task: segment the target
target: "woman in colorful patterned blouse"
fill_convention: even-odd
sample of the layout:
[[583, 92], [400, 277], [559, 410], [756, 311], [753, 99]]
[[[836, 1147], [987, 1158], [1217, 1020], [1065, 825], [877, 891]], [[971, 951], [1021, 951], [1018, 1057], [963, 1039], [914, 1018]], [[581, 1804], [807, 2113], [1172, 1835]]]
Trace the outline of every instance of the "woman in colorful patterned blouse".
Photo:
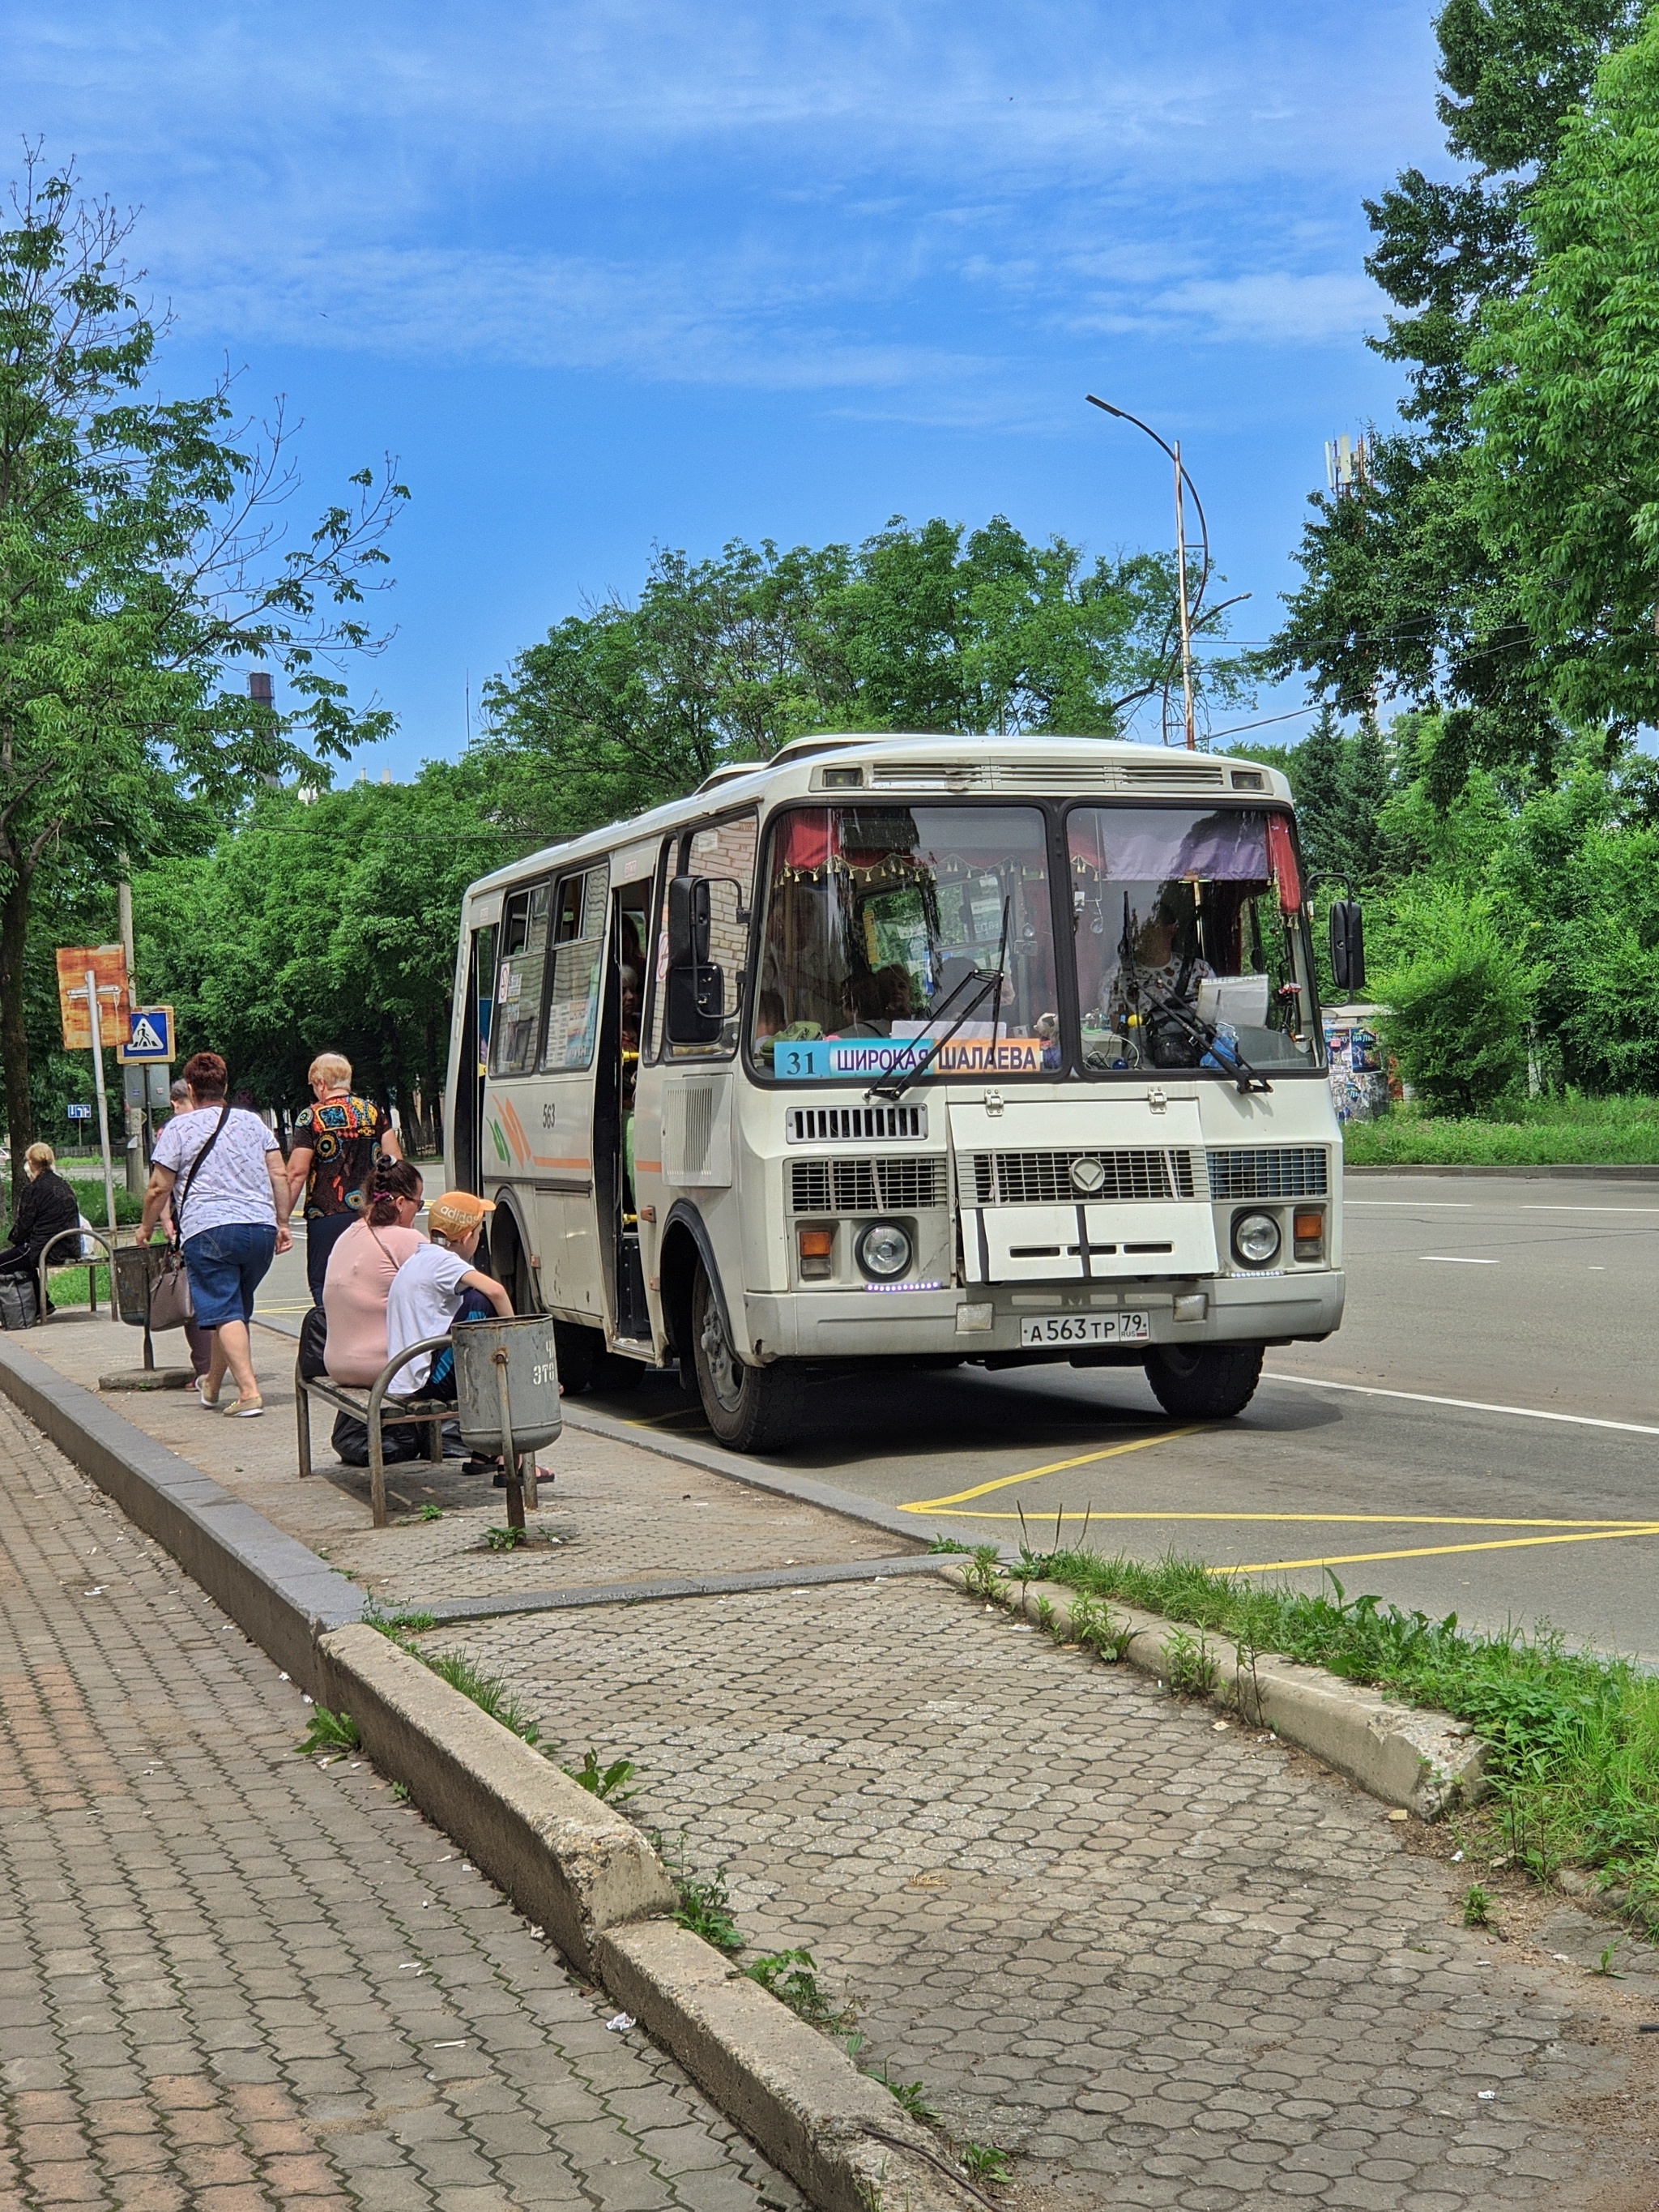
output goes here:
[[291, 1210], [304, 1193], [308, 1281], [314, 1304], [321, 1305], [329, 1256], [337, 1238], [364, 1215], [365, 1196], [380, 1159], [403, 1157], [388, 1116], [382, 1107], [351, 1092], [352, 1066], [343, 1055], [325, 1052], [313, 1060], [307, 1075], [317, 1103], [298, 1115], [288, 1165]]

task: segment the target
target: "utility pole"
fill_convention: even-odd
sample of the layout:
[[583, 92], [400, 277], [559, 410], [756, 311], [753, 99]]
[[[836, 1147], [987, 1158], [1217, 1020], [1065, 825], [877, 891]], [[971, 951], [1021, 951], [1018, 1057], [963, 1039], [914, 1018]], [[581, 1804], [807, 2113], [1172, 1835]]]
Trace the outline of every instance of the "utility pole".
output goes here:
[[1188, 588], [1184, 521], [1183, 479], [1180, 441], [1176, 441], [1173, 450], [1175, 499], [1185, 741], [1187, 750], [1196, 750], [1192, 672], [1190, 615]]
[[[134, 1105], [128, 1098], [125, 1106], [126, 1187], [130, 1194], [141, 1194], [145, 1187], [147, 1170], [145, 1137], [147, 1121], [146, 1108]], [[137, 1005], [137, 997], [134, 978], [135, 959], [131, 887], [125, 871], [126, 856], [123, 855], [124, 872], [118, 884], [118, 904], [119, 934], [125, 957], [128, 981], [128, 1004]]]
[[[1090, 392], [1085, 397], [1087, 403], [1144, 432], [1171, 460], [1174, 469], [1181, 670], [1183, 705], [1184, 740], [1187, 750], [1197, 750], [1191, 643], [1193, 620], [1202, 604], [1212, 569], [1206, 519], [1196, 488], [1182, 463], [1179, 442], [1172, 447], [1146, 422]], [[1190, 492], [1201, 533], [1201, 569], [1196, 592], [1189, 599], [1183, 502]], [[1166, 744], [1168, 740], [1169, 687], [1164, 685]]]

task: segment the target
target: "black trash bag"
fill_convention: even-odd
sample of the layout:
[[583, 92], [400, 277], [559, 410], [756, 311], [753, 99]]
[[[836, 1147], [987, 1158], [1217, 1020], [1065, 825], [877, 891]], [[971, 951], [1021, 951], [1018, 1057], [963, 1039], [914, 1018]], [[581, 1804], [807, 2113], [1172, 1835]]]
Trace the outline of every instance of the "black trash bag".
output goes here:
[[37, 1325], [40, 1320], [38, 1294], [35, 1282], [31, 1276], [0, 1275], [0, 1328], [8, 1331], [27, 1329]]
[[[344, 1412], [337, 1413], [331, 1436], [332, 1449], [342, 1463], [355, 1468], [367, 1468], [369, 1463], [369, 1437], [367, 1422]], [[424, 1430], [410, 1424], [382, 1425], [383, 1464], [391, 1466], [425, 1456]]]
[[326, 1314], [321, 1307], [313, 1306], [306, 1314], [301, 1326], [299, 1338], [298, 1365], [301, 1376], [310, 1382], [325, 1379]]

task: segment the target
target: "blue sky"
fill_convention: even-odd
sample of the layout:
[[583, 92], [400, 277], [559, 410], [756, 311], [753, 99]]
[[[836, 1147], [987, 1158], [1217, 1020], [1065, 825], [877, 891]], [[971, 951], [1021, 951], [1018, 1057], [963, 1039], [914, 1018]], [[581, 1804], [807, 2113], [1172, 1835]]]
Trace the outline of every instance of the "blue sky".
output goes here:
[[400, 716], [399, 737], [364, 759], [374, 776], [459, 750], [482, 681], [585, 599], [638, 589], [654, 541], [709, 554], [728, 538], [858, 539], [896, 514], [981, 521], [994, 512], [1104, 551], [1170, 542], [1168, 466], [1148, 443], [1083, 404], [1093, 389], [1179, 437], [1206, 507], [1242, 637], [1271, 629], [1325, 439], [1390, 412], [1396, 380], [1362, 344], [1381, 307], [1360, 267], [1367, 235], [1359, 203], [1409, 161], [1441, 170], [1429, 5], [1070, 0], [1012, 7], [954, 0], [794, 7], [738, 0], [587, 5], [124, 6], [12, 8], [0, 29], [0, 112], [15, 168], [25, 136], [78, 161], [86, 186], [143, 210], [133, 252], [175, 319], [161, 374], [172, 392], [199, 387], [228, 361], [251, 412], [283, 393], [300, 417], [304, 507], [320, 507], [350, 469], [394, 453], [414, 497], [393, 538], [395, 641], [353, 686], [379, 692]]

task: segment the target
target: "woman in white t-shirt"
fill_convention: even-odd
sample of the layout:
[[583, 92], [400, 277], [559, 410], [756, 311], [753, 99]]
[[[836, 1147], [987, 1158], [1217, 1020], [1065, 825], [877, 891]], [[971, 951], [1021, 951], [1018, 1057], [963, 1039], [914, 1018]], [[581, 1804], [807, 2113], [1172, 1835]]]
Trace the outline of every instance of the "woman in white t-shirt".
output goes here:
[[220, 1388], [228, 1370], [238, 1394], [223, 1412], [240, 1418], [263, 1414], [263, 1402], [252, 1364], [249, 1329], [255, 1295], [276, 1253], [289, 1250], [287, 1170], [276, 1136], [255, 1113], [227, 1106], [228, 1072], [223, 1059], [203, 1051], [188, 1060], [181, 1073], [194, 1103], [193, 1110], [176, 1114], [158, 1135], [137, 1241], [149, 1241], [170, 1200], [176, 1217], [197, 1324], [213, 1334], [210, 1365], [199, 1385], [200, 1403], [218, 1411]]
[[[447, 1334], [456, 1322], [481, 1317], [490, 1309], [505, 1319], [514, 1316], [512, 1297], [501, 1284], [471, 1265], [487, 1213], [495, 1210], [493, 1204], [466, 1192], [447, 1192], [428, 1207], [428, 1242], [400, 1264], [388, 1291], [386, 1311], [387, 1359], [422, 1340]], [[397, 1395], [453, 1400], [456, 1395], [453, 1348], [446, 1346], [435, 1354], [423, 1353], [410, 1360], [397, 1377]]]

